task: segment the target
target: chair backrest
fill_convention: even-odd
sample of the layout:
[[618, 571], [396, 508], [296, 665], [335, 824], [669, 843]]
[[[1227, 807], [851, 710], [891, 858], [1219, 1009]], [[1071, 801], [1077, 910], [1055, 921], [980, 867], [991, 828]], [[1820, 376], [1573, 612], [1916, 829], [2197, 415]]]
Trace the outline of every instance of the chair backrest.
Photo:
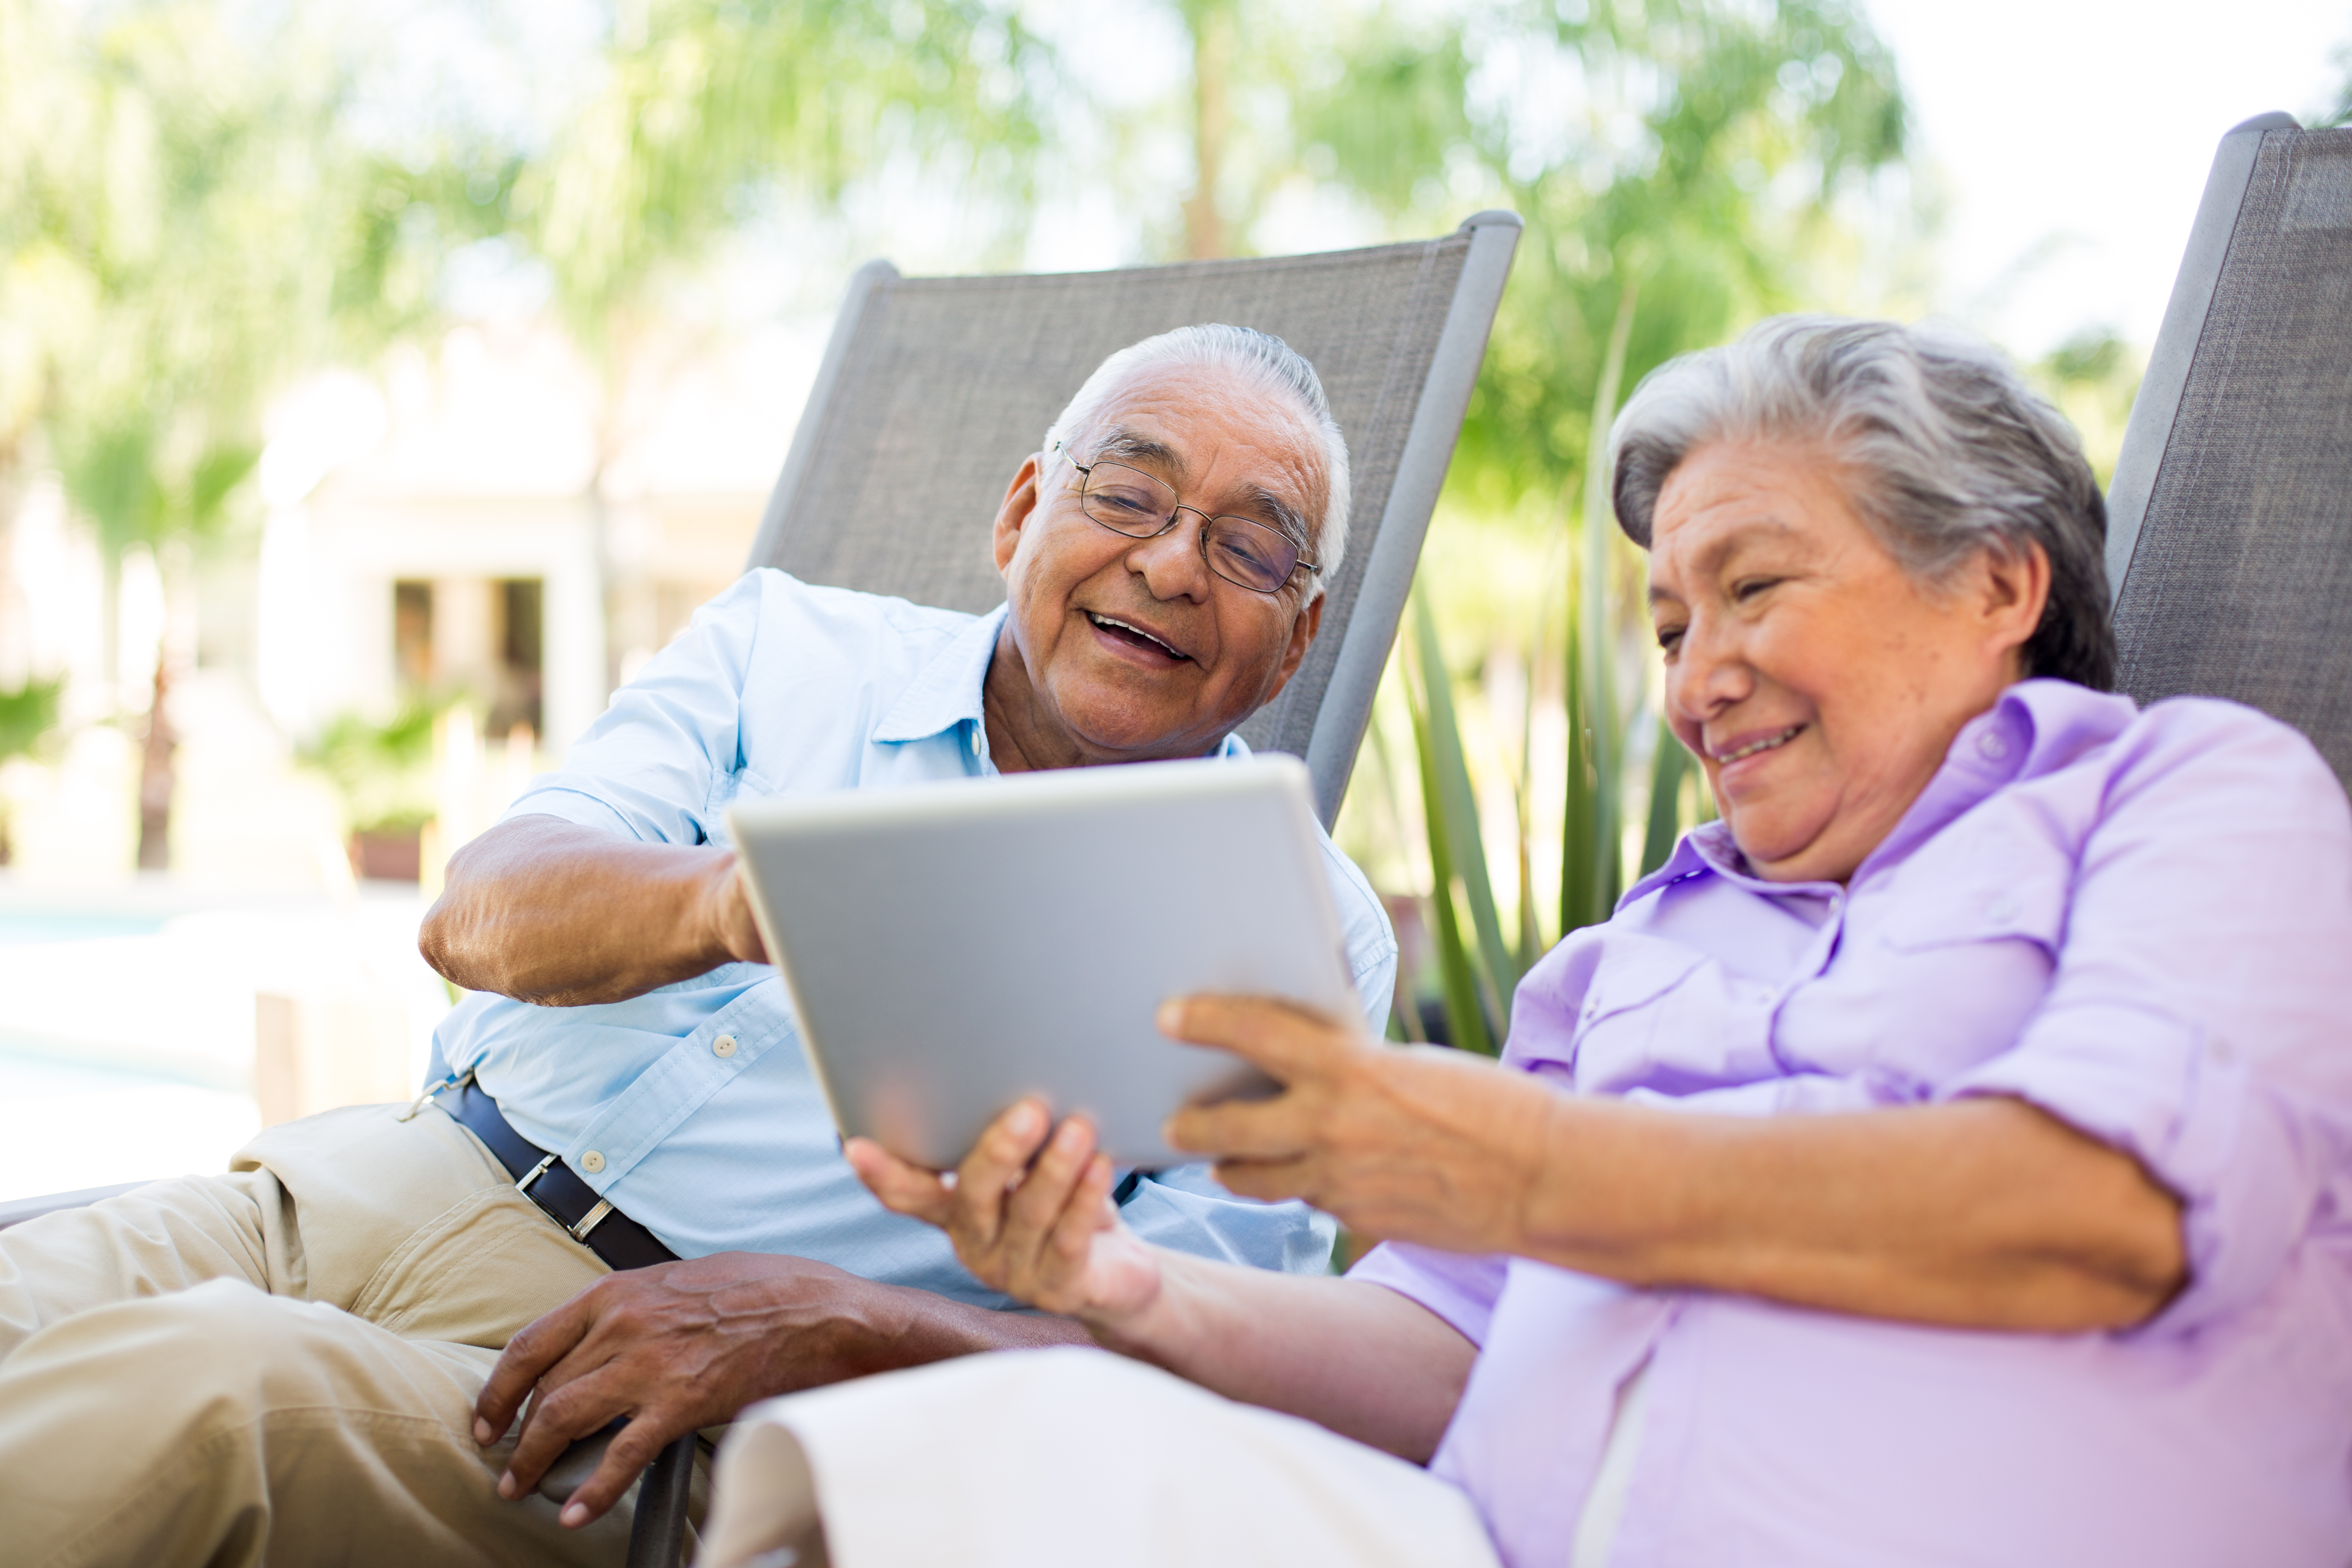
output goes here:
[[2143, 702], [2184, 692], [2228, 697], [2300, 727], [2352, 788], [2352, 130], [2304, 131], [2286, 114], [2267, 114], [2236, 127], [2222, 139], [2110, 488], [2107, 557], [2125, 689]]
[[750, 559], [808, 580], [980, 613], [1003, 599], [990, 552], [990, 528], [1012, 475], [1090, 371], [1114, 350], [1181, 324], [1222, 321], [1280, 335], [1315, 365], [1350, 448], [1353, 498], [1348, 555], [1330, 584], [1318, 642], [1284, 692], [1241, 728], [1251, 745], [1304, 756], [1327, 825], [1344, 794], [1522, 226], [1515, 214], [1487, 211], [1441, 239], [1341, 252], [1062, 275], [902, 279], [887, 262], [871, 262], [856, 274]]

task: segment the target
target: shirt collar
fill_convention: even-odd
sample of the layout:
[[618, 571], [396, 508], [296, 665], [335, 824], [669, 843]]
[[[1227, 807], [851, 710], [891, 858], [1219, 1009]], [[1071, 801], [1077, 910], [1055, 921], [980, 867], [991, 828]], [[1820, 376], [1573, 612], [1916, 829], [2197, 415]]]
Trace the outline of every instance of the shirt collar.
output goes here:
[[[1906, 857], [1944, 826], [2011, 783], [2065, 766], [2088, 748], [2109, 742], [2130, 722], [2137, 709], [2128, 697], [2100, 693], [2058, 679], [2034, 679], [2008, 687], [1992, 707], [1960, 727], [1938, 771], [1893, 830], [1857, 868], [1854, 881]], [[1619, 908], [1658, 888], [1710, 870], [1742, 887], [1769, 895], [1835, 891], [1832, 884], [1765, 882], [1750, 874], [1727, 825], [1718, 820], [1701, 825], [1684, 837], [1665, 863], [1626, 890]]]
[[[874, 743], [898, 743], [932, 738], [960, 724], [970, 723], [982, 739], [979, 751], [985, 755], [984, 682], [1009, 607], [1008, 604], [977, 618], [956, 635], [909, 683], [870, 735]], [[1220, 757], [1246, 757], [1252, 750], [1236, 732], [1227, 734], [1214, 754]]]
[[944, 646], [904, 689], [870, 736], [876, 743], [896, 743], [931, 738], [966, 721], [984, 729], [983, 690], [986, 674], [1010, 605], [1002, 605], [970, 623]]

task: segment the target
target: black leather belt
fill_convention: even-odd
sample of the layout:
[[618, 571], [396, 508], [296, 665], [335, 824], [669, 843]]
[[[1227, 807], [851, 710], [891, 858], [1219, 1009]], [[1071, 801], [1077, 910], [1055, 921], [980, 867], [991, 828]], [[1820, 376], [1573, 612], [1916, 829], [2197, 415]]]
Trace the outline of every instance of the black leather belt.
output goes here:
[[615, 1270], [634, 1269], [677, 1260], [677, 1256], [641, 1225], [612, 1206], [557, 1156], [538, 1148], [511, 1128], [492, 1098], [478, 1086], [469, 1072], [428, 1090], [415, 1109], [432, 1102], [475, 1134], [515, 1179], [516, 1188]]

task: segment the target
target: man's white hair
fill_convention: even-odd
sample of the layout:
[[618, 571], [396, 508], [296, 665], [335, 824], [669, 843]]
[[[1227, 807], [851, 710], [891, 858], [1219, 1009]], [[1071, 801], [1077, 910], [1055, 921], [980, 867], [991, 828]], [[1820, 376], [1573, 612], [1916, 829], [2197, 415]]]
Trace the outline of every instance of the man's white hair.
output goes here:
[[1112, 353], [1091, 374], [1045, 433], [1044, 451], [1049, 464], [1057, 453], [1076, 459], [1075, 444], [1091, 431], [1107, 405], [1139, 374], [1158, 370], [1203, 368], [1225, 371], [1259, 388], [1290, 399], [1305, 415], [1322, 440], [1328, 502], [1309, 545], [1318, 568], [1304, 604], [1312, 604], [1335, 578], [1346, 552], [1351, 492], [1348, 447], [1314, 367], [1279, 337], [1245, 327], [1211, 323], [1181, 327], [1142, 341]]

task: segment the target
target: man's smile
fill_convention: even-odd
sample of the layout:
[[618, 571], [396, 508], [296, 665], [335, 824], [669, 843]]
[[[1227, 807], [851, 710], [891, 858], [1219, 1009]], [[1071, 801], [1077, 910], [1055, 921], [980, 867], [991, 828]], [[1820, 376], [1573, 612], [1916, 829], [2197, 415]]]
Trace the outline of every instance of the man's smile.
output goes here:
[[1108, 638], [1120, 645], [1150, 654], [1169, 662], [1188, 662], [1191, 657], [1178, 648], [1164, 636], [1150, 631], [1131, 621], [1088, 610], [1084, 612], [1090, 624]]

